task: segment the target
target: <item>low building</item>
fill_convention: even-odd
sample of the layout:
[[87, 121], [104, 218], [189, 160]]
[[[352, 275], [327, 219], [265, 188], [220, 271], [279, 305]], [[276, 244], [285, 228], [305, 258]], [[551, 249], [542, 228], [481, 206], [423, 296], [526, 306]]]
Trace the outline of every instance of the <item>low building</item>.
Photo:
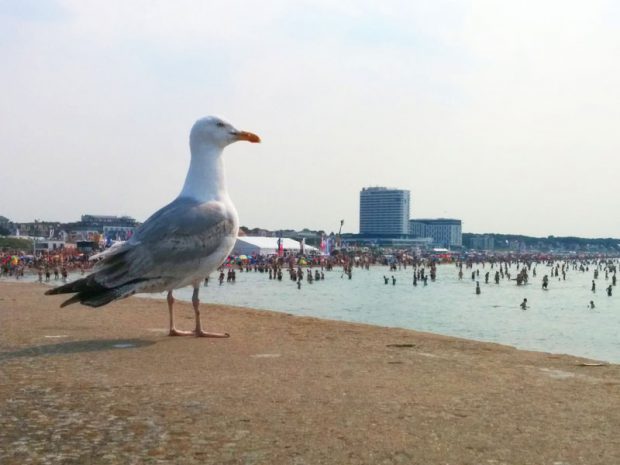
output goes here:
[[137, 226], [137, 222], [134, 218], [127, 216], [103, 215], [94, 215], [86, 214], [81, 216], [81, 223], [86, 226], [90, 225], [93, 226], [102, 227], [106, 225], [119, 227], [117, 226], [133, 227]]
[[113, 241], [125, 241], [129, 239], [133, 234], [136, 228], [133, 226], [103, 226], [103, 235], [106, 240]]
[[484, 234], [486, 235], [477, 235], [472, 237], [470, 241], [471, 247], [472, 249], [484, 251], [493, 251], [495, 247], [494, 240], [493, 236]]
[[436, 219], [412, 219], [409, 224], [410, 226], [409, 231], [411, 236], [419, 238], [428, 237], [432, 238], [434, 244], [446, 247], [458, 247], [462, 246], [462, 222], [458, 219], [438, 218]]
[[12, 235], [19, 236], [41, 237], [52, 238], [52, 239], [56, 237], [56, 231], [60, 230], [61, 223], [57, 222], [43, 221], [36, 220], [32, 222], [10, 223], [10, 229]]
[[342, 235], [342, 245], [346, 247], [351, 246], [389, 247], [400, 248], [418, 248], [427, 249], [432, 245], [433, 241], [431, 237], [412, 237], [408, 235], [395, 236], [387, 235], [355, 234], [347, 233]]

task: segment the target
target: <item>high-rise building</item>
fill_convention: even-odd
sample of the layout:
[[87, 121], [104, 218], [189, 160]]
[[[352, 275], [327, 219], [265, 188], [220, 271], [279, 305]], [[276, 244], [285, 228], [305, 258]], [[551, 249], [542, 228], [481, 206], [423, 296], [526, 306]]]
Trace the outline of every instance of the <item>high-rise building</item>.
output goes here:
[[360, 193], [360, 234], [395, 236], [409, 235], [410, 198], [410, 194], [409, 190], [392, 189], [384, 187], [368, 187], [362, 189]]
[[415, 237], [431, 237], [435, 244], [447, 247], [462, 245], [462, 222], [458, 219], [452, 219], [441, 218], [437, 219], [414, 219], [410, 220], [410, 234]]

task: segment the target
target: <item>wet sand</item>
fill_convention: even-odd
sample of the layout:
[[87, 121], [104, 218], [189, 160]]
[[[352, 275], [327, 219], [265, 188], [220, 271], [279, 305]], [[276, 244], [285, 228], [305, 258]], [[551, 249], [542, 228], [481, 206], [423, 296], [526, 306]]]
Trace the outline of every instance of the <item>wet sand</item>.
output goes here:
[[[167, 338], [167, 309], [165, 301], [131, 298], [97, 310], [75, 305], [60, 310], [61, 297], [43, 296], [43, 285], [0, 282], [0, 464], [13, 464], [313, 464], [607, 464], [620, 464], [620, 365], [582, 366], [587, 360], [571, 356], [521, 351], [509, 347], [404, 330], [289, 316], [285, 314], [230, 307], [203, 305], [203, 321], [210, 330], [231, 332], [230, 339]], [[193, 328], [193, 312], [189, 304], [177, 302], [179, 329]]]

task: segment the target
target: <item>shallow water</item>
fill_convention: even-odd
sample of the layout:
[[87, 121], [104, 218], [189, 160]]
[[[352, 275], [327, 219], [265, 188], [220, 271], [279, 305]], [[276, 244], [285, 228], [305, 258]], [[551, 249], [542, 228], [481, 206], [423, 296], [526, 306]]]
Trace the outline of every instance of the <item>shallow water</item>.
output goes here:
[[[481, 295], [475, 295], [475, 281], [471, 281], [471, 270], [464, 270], [464, 280], [459, 280], [454, 265], [438, 266], [437, 281], [412, 286], [412, 268], [390, 273], [387, 267], [376, 267], [369, 270], [354, 269], [352, 281], [338, 271], [325, 272], [325, 280], [309, 284], [304, 280], [301, 290], [284, 274], [283, 281], [269, 280], [267, 273], [237, 272], [236, 283], [219, 285], [214, 274], [207, 288], [201, 288], [201, 301], [279, 311], [299, 315], [411, 329], [477, 340], [502, 343], [524, 349], [569, 354], [620, 363], [620, 286], [614, 288], [614, 296], [608, 297], [604, 289], [612, 283], [600, 273], [595, 294], [590, 291], [593, 271], [583, 273], [570, 269], [565, 282], [551, 277], [548, 292], [541, 289], [542, 276], [550, 273], [550, 268], [538, 265], [536, 277], [526, 286], [517, 286], [514, 281], [503, 280], [498, 284], [484, 284], [484, 273], [491, 270], [491, 283], [495, 269], [480, 267]], [[191, 287], [175, 291], [175, 298], [190, 301], [192, 292]], [[396, 285], [384, 285], [383, 275], [397, 277]], [[530, 308], [523, 312], [518, 305], [527, 297]], [[596, 307], [593, 311], [587, 307], [590, 300], [594, 300]], [[157, 298], [164, 298], [166, 294], [153, 294]], [[509, 271], [516, 276], [514, 265]]]
[[[571, 354], [620, 363], [620, 287], [613, 287], [618, 294], [608, 297], [604, 289], [612, 283], [600, 273], [595, 294], [590, 291], [593, 272], [568, 271], [566, 281], [550, 278], [549, 291], [543, 291], [541, 287], [542, 276], [550, 273], [550, 268], [538, 265], [537, 275], [527, 286], [517, 286], [515, 281], [502, 280], [499, 284], [484, 284], [484, 273], [491, 268], [480, 268], [481, 295], [475, 295], [475, 281], [471, 281], [471, 270], [464, 270], [464, 280], [458, 280], [457, 269], [452, 265], [438, 266], [437, 281], [424, 286], [419, 282], [417, 287], [412, 286], [412, 268], [390, 273], [387, 267], [376, 267], [369, 270], [354, 269], [352, 281], [338, 271], [325, 272], [325, 280], [309, 284], [305, 280], [300, 291], [285, 272], [283, 281], [269, 280], [267, 273], [236, 273], [236, 283], [219, 285], [214, 274], [208, 287], [201, 289], [201, 301], [281, 311], [299, 315], [412, 329], [477, 340], [502, 343], [524, 349]], [[175, 296], [184, 300], [191, 300], [191, 288], [176, 291]], [[396, 277], [396, 285], [384, 285], [383, 275]], [[518, 305], [527, 297], [530, 308], [523, 312]], [[590, 300], [594, 300], [596, 307], [593, 311], [587, 307]], [[516, 276], [515, 266], [508, 270]], [[495, 270], [491, 271], [491, 283]]]

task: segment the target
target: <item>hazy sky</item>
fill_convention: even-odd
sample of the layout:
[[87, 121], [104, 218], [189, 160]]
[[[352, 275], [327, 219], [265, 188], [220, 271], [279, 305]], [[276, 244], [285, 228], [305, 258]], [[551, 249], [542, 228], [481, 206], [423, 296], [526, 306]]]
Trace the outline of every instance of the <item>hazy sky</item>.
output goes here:
[[243, 225], [252, 227], [338, 229], [340, 219], [345, 218], [344, 232], [358, 232], [359, 192], [363, 186], [383, 185], [411, 190], [412, 217], [461, 217], [466, 232], [507, 232], [538, 235], [620, 236], [620, 2], [589, 1], [394, 1], [326, 0], [310, 1], [0, 0], [0, 143], [0, 214], [16, 221], [78, 219], [81, 214], [127, 214], [142, 220], [179, 194], [189, 162], [188, 132], [195, 119], [212, 113], [263, 137], [260, 146], [237, 142], [225, 152], [229, 189]]

